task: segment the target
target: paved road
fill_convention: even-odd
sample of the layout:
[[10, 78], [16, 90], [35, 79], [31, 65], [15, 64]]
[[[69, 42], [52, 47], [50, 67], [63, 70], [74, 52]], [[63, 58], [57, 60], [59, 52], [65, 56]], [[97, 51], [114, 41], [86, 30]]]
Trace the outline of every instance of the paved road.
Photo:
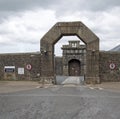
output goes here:
[[42, 88], [36, 87], [38, 88], [24, 91], [22, 91], [12, 93], [8, 93], [0, 94], [0, 119], [120, 119], [120, 93], [118, 92], [114, 92], [107, 90], [96, 88], [91, 88], [84, 86], [53, 86], [55, 87]]

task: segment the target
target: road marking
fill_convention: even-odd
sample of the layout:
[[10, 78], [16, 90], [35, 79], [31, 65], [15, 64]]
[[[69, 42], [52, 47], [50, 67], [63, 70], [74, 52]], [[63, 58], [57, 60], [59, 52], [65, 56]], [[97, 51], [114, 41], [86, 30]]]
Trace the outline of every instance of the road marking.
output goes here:
[[[72, 84], [68, 85], [64, 85], [61, 87], [82, 87], [86, 88], [88, 86], [75, 85], [70, 85]], [[103, 90], [103, 88], [99, 87], [89, 87], [89, 89], [94, 90], [94, 89], [99, 90]], [[48, 88], [49, 86], [38, 86], [35, 88]], [[57, 88], [59, 86], [51, 86], [53, 88]]]
[[35, 87], [38, 88], [51, 88], [49, 87], [55, 88], [59, 86], [53, 85], [42, 85], [40, 86]]
[[40, 88], [40, 86], [35, 87], [38, 88]]
[[103, 90], [103, 88], [99, 88], [99, 90]]
[[93, 89], [102, 90], [104, 89], [100, 87], [88, 87], [93, 90]]
[[88, 87], [93, 90], [95, 88], [92, 87]]
[[49, 88], [46, 86], [38, 86], [35, 88]]
[[67, 85], [63, 85], [63, 87], [75, 87], [77, 86], [73, 84], [69, 84]]

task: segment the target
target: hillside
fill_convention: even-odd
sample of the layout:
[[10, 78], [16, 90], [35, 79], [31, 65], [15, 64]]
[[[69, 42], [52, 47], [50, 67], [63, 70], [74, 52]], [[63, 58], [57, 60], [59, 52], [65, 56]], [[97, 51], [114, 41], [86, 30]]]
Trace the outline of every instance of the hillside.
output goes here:
[[110, 50], [111, 51], [115, 51], [120, 52], [120, 45], [117, 46]]

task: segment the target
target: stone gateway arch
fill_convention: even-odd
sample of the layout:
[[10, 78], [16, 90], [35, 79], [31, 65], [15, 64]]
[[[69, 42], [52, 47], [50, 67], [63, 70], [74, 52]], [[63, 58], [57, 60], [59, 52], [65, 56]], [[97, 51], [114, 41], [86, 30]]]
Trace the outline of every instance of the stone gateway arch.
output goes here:
[[46, 78], [46, 80], [49, 80], [51, 76], [52, 78], [53, 76], [53, 80], [55, 80], [54, 78], [55, 74], [54, 63], [54, 45], [59, 41], [62, 36], [76, 36], [85, 43], [86, 47], [87, 54], [86, 57], [86, 68], [85, 81], [88, 82], [95, 81], [93, 82], [98, 82], [99, 80], [99, 38], [86, 26], [81, 22], [58, 22], [43, 36], [40, 42], [41, 60], [41, 71], [40, 73], [41, 77]]

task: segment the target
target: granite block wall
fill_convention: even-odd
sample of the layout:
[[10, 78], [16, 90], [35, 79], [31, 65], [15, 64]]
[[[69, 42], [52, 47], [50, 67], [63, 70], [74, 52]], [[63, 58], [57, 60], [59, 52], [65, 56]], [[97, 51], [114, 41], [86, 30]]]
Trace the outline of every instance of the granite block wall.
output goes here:
[[62, 57], [55, 57], [55, 75], [60, 75], [58, 76], [63, 75], [63, 68]]
[[[0, 54], [0, 80], [27, 80], [34, 80], [40, 77], [40, 68], [41, 70], [40, 63], [40, 55], [41, 57], [40, 53], [17, 53], [19, 54], [11, 53], [13, 54], [9, 53], [11, 54]], [[14, 72], [10, 71], [11, 69], [8, 68], [11, 68], [11, 67], [15, 67]], [[6, 67], [9, 69], [5, 69]]]
[[100, 67], [99, 72], [99, 73], [101, 81], [120, 81], [120, 52], [100, 52], [99, 63], [99, 69]]
[[[39, 53], [12, 53], [8, 54], [0, 54], [0, 80], [40, 80], [41, 74], [41, 68], [42, 70], [41, 63], [41, 54]], [[118, 52], [105, 52], [101, 51], [99, 54], [99, 74], [100, 80], [101, 82], [116, 81], [120, 81], [120, 53]], [[55, 75], [61, 75], [63, 74], [62, 61], [62, 57], [55, 57]], [[14, 69], [14, 71], [8, 70], [5, 71], [5, 68], [8, 67], [8, 68], [12, 66]], [[31, 65], [31, 68], [26, 66]], [[29, 68], [31, 69], [26, 69]]]

